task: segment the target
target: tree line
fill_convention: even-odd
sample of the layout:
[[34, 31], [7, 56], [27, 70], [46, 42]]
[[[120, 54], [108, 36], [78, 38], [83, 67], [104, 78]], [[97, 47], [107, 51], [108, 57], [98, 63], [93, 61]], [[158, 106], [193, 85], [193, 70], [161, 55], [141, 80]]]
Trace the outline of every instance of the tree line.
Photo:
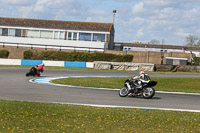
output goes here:
[[[200, 46], [200, 37], [199, 37], [195, 35], [189, 34], [191, 35], [189, 35], [185, 37], [185, 42], [184, 40], [185, 44], [185, 45], [192, 46]], [[161, 41], [157, 39], [153, 39], [149, 41], [146, 43], [151, 44], [164, 44], [165, 42], [164, 38], [162, 41]], [[138, 41], [134, 42], [132, 43], [134, 44], [142, 44], [142, 42]]]

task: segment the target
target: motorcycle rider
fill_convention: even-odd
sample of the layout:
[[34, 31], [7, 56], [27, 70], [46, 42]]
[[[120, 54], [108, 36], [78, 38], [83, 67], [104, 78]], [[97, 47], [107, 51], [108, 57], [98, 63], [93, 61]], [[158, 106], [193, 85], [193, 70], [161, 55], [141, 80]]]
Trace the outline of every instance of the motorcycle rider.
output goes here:
[[38, 66], [38, 64], [34, 65], [31, 69], [33, 70], [34, 74], [37, 74]]
[[139, 73], [139, 76], [136, 76], [132, 78], [135, 82], [134, 83], [134, 87], [132, 88], [134, 93], [135, 93], [135, 95], [136, 97], [138, 93], [138, 89], [142, 87], [142, 83], [148, 83], [149, 81], [150, 80], [148, 75], [144, 73], [146, 72], [142, 71]]
[[44, 69], [44, 64], [40, 64], [42, 65], [38, 65], [38, 70], [43, 73]]
[[32, 67], [32, 68], [35, 74], [37, 74], [37, 71], [42, 72], [44, 71], [44, 64], [39, 65], [37, 64]]

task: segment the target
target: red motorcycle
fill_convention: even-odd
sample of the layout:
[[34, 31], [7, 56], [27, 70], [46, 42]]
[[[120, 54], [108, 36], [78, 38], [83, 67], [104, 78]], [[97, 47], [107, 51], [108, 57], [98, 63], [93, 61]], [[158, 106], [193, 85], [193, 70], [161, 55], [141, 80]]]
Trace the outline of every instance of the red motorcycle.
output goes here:
[[40, 71], [38, 70], [36, 70], [32, 67], [28, 73], [26, 73], [27, 78], [29, 76], [38, 76], [39, 78], [40, 74]]
[[38, 76], [39, 77], [40, 76], [40, 72], [43, 72], [44, 64], [40, 65], [37, 65], [32, 67], [28, 73], [26, 73], [26, 76]]

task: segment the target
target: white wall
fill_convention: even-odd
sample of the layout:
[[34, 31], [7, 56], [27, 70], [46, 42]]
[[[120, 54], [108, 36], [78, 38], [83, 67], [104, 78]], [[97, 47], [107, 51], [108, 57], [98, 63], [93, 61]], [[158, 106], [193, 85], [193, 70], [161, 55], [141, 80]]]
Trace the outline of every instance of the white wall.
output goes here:
[[94, 63], [92, 62], [86, 62], [86, 68], [94, 68]]
[[43, 60], [43, 64], [45, 64], [45, 66], [58, 66], [63, 67], [64, 65], [64, 61], [51, 61]]
[[0, 65], [21, 65], [21, 59], [0, 59]]

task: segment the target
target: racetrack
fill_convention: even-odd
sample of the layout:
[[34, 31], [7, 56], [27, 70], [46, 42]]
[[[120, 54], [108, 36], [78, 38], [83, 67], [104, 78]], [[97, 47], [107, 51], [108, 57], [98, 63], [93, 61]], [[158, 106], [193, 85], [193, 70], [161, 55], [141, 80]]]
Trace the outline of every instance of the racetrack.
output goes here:
[[[25, 73], [30, 69], [20, 68], [10, 68], [0, 67], [0, 99], [10, 100], [27, 101], [42, 102], [46, 102], [69, 103], [87, 104], [104, 105], [108, 105], [124, 107], [141, 107], [171, 110], [176, 109], [174, 110], [179, 110], [196, 112], [200, 112], [200, 95], [187, 95], [160, 93], [156, 93], [153, 99], [148, 99], [129, 97], [122, 98], [118, 96], [118, 91], [102, 90], [90, 89], [86, 88], [72, 87], [52, 86], [43, 84], [33, 84], [28, 81], [34, 77], [25, 77]], [[93, 71], [69, 70], [52, 70], [48, 69], [42, 74], [42, 78], [48, 77], [65, 76], [125, 76], [130, 77], [137, 74], [136, 73], [130, 72]], [[188, 75], [172, 74], [150, 73], [149, 75], [152, 77], [178, 77], [199, 78], [199, 75]]]

